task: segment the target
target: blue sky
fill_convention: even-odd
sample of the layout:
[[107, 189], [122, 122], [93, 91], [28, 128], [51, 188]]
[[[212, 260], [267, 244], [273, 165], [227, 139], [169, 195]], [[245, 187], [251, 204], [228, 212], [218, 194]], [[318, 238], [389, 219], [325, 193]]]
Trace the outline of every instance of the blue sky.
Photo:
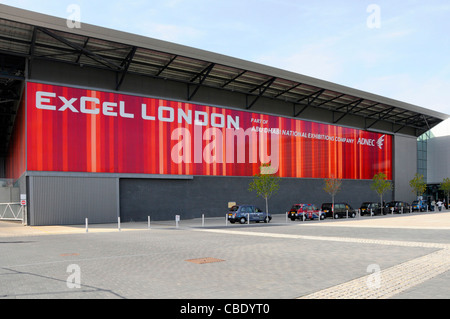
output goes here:
[[[450, 114], [450, 0], [417, 1], [413, 0], [380, 1], [376, 0], [316, 1], [290, 0], [154, 0], [150, 1], [134, 0], [130, 1], [76, 0], [62, 1], [0, 0], [4, 4], [65, 18], [69, 17], [68, 6], [74, 4], [79, 5], [82, 22], [169, 41], [276, 67], [326, 80]], [[368, 10], [373, 3], [378, 11]], [[379, 23], [379, 28], [372, 27], [374, 22]]]

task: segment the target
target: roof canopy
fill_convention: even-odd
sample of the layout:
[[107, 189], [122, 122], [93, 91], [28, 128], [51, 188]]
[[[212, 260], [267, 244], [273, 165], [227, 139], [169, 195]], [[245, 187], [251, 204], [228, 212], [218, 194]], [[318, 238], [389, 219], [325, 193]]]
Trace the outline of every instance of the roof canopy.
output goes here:
[[68, 28], [65, 19], [58, 18], [7, 6], [0, 4], [0, 119], [2, 126], [9, 122], [9, 129], [0, 133], [2, 140], [9, 135], [20, 95], [17, 88], [17, 82], [27, 79], [24, 62], [41, 59], [97, 68], [111, 70], [117, 74], [115, 90], [119, 90], [127, 74], [135, 74], [187, 83], [190, 89], [186, 100], [191, 100], [202, 86], [242, 93], [247, 96], [246, 108], [251, 110], [261, 97], [276, 99], [293, 103], [294, 107], [292, 117], [299, 117], [308, 107], [333, 113], [333, 123], [337, 124], [349, 114], [365, 118], [365, 129], [370, 129], [380, 121], [392, 123], [392, 133], [396, 133], [406, 128], [413, 128], [418, 136], [449, 117], [448, 115], [380, 96], [283, 70], [206, 51], [127, 33], [85, 24], [80, 28]]

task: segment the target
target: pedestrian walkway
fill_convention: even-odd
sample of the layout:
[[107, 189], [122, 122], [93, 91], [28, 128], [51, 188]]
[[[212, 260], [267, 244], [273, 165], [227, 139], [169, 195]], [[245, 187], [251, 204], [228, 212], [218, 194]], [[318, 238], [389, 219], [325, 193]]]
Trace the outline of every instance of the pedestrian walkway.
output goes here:
[[[345, 218], [336, 220], [328, 219], [320, 221], [292, 222], [283, 214], [274, 215], [271, 224], [282, 224], [307, 226], [342, 227], [373, 228], [421, 229], [450, 230], [450, 211], [440, 212], [398, 214], [382, 216], [364, 216], [353, 219], [351, 218], [347, 219]], [[176, 228], [177, 226], [174, 220], [167, 221], [145, 222], [118, 223], [104, 224], [80, 225], [56, 226], [25, 226], [18, 222], [8, 222], [0, 221], [0, 237], [23, 236], [54, 235], [59, 234], [77, 234], [89, 232], [97, 233], [123, 231], [134, 231], [152, 229]], [[199, 218], [187, 220], [181, 220], [178, 224], [178, 228], [219, 227], [240, 227], [243, 225], [227, 223], [224, 217], [211, 217], [206, 219]], [[255, 227], [258, 224], [250, 224]]]
[[[336, 221], [333, 225], [335, 227], [369, 227], [386, 228], [409, 229], [433, 229], [450, 230], [450, 211], [444, 211], [442, 212], [431, 212], [399, 214], [380, 216], [365, 216], [355, 219], [341, 219]], [[327, 224], [321, 223], [315, 223], [314, 226], [327, 226]]]

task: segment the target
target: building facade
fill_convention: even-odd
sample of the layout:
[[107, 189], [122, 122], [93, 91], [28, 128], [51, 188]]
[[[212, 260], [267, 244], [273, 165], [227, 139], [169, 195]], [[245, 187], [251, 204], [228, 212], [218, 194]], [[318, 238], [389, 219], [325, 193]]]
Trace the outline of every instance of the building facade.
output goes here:
[[26, 224], [33, 225], [82, 224], [87, 217], [90, 223], [110, 223], [120, 217], [122, 221], [166, 220], [178, 215], [183, 219], [205, 216], [224, 216], [229, 202], [263, 204], [262, 200], [248, 190], [250, 182], [262, 164], [270, 164], [270, 172], [281, 177], [280, 190], [269, 202], [270, 213], [283, 213], [296, 202], [310, 202], [318, 205], [331, 199], [323, 190], [324, 179], [334, 177], [343, 179], [343, 186], [335, 200], [348, 202], [357, 209], [363, 201], [378, 201], [378, 196], [369, 188], [374, 175], [382, 171], [394, 184], [394, 190], [385, 196], [386, 201], [394, 199], [410, 201], [414, 198], [407, 184], [417, 171], [417, 137], [448, 116], [412, 105], [286, 71], [192, 48], [84, 24], [80, 29], [68, 29], [65, 20], [2, 6], [0, 51], [5, 65], [5, 78], [16, 85], [15, 98], [9, 105], [14, 112], [12, 124], [3, 141], [7, 147], [2, 158], [4, 175], [14, 183], [26, 200]]

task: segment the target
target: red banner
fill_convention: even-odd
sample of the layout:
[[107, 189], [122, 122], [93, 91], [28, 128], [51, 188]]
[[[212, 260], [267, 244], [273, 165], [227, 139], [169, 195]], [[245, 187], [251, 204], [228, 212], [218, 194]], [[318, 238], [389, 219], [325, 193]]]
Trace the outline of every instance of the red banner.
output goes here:
[[40, 171], [159, 174], [180, 175], [249, 176], [257, 174], [262, 163], [269, 163], [273, 172], [282, 177], [315, 178], [371, 179], [376, 173], [383, 172], [392, 180], [392, 136], [348, 128], [262, 114], [152, 98], [28, 82], [27, 87], [27, 171]]

